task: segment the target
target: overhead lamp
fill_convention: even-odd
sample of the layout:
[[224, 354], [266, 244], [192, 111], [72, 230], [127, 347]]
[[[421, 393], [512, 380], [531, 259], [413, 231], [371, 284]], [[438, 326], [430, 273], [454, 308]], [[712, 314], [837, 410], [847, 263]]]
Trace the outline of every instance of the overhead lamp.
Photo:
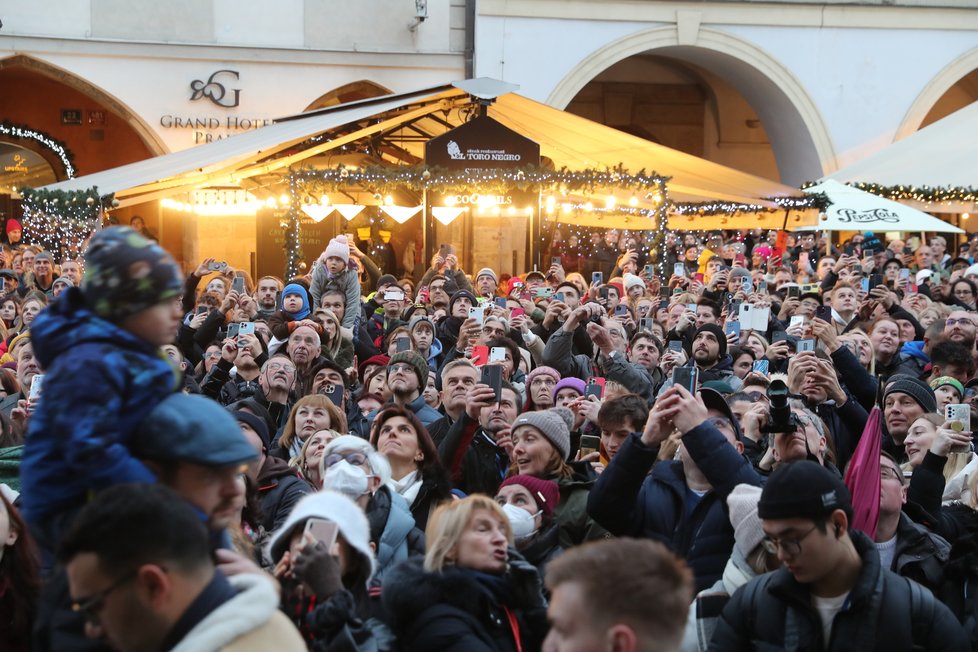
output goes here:
[[339, 212], [347, 221], [351, 221], [365, 209], [366, 205], [352, 204], [336, 204], [332, 207]]
[[464, 207], [446, 207], [436, 206], [431, 209], [433, 217], [441, 223], [446, 226], [450, 224], [463, 212], [468, 209]]
[[404, 223], [420, 211], [424, 207], [420, 205], [412, 207], [393, 205], [385, 205], [380, 207], [383, 211], [393, 219], [400, 224]]

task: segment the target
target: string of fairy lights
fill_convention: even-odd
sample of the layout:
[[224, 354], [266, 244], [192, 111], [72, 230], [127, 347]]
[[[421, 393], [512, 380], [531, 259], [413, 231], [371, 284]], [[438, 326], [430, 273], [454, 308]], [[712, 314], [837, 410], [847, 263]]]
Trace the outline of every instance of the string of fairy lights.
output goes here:
[[100, 225], [104, 211], [119, 205], [113, 195], [100, 195], [96, 187], [85, 190], [67, 191], [37, 190], [23, 187], [20, 191], [24, 216], [22, 227], [25, 242], [41, 245], [46, 250], [58, 253], [59, 257], [76, 257], [80, 254], [87, 239]]
[[25, 126], [15, 124], [8, 121], [0, 121], [0, 135], [18, 139], [23, 139], [33, 141], [54, 153], [62, 164], [67, 178], [72, 178], [76, 175], [73, 163], [73, 155], [64, 143], [43, 132], [35, 130]]

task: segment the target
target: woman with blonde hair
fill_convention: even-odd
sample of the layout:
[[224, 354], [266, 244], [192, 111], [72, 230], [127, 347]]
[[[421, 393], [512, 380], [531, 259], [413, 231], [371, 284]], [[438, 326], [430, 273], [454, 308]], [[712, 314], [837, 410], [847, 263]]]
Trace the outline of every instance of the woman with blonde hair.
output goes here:
[[352, 365], [355, 352], [352, 342], [342, 337], [340, 321], [332, 311], [326, 308], [319, 308], [313, 312], [314, 319], [323, 327], [322, 342], [323, 353], [336, 362], [341, 367], [348, 370]]
[[272, 447], [269, 454], [287, 461], [298, 455], [307, 439], [316, 432], [323, 429], [331, 429], [340, 432], [348, 432], [346, 416], [332, 402], [328, 397], [316, 394], [301, 397], [294, 405], [279, 439], [272, 442]]
[[333, 440], [341, 436], [340, 432], [328, 428], [317, 431], [305, 441], [300, 452], [289, 461], [289, 466], [296, 468], [309, 483], [317, 490], [322, 489], [322, 475], [321, 462], [326, 446]]
[[382, 596], [389, 623], [405, 652], [434, 650], [492, 652], [515, 652], [539, 649], [547, 632], [546, 609], [538, 572], [511, 548], [513, 538], [508, 519], [501, 507], [489, 496], [474, 495], [464, 499], [443, 504], [432, 515], [428, 523], [425, 559], [410, 559], [394, 568], [387, 578]]

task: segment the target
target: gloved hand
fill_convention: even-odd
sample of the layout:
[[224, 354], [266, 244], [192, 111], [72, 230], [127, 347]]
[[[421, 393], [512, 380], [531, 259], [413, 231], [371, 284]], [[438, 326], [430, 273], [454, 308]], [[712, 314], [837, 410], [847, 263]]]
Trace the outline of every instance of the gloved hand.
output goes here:
[[508, 550], [509, 564], [508, 573], [510, 580], [510, 587], [516, 606], [526, 609], [547, 607], [547, 601], [544, 596], [542, 579], [535, 566], [529, 563], [514, 547], [510, 546]]
[[343, 588], [339, 560], [331, 554], [329, 549], [325, 543], [320, 541], [313, 544], [307, 544], [293, 561], [293, 574], [297, 580], [303, 582], [318, 599], [325, 600]]

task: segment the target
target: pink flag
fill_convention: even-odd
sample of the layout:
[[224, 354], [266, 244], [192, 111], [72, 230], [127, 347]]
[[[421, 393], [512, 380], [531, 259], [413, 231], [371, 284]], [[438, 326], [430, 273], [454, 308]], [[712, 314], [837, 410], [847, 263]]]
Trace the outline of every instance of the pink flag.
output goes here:
[[845, 475], [844, 481], [852, 495], [853, 515], [852, 527], [861, 531], [874, 540], [878, 523], [881, 491], [880, 460], [882, 437], [882, 413], [879, 407], [873, 406], [863, 432]]

